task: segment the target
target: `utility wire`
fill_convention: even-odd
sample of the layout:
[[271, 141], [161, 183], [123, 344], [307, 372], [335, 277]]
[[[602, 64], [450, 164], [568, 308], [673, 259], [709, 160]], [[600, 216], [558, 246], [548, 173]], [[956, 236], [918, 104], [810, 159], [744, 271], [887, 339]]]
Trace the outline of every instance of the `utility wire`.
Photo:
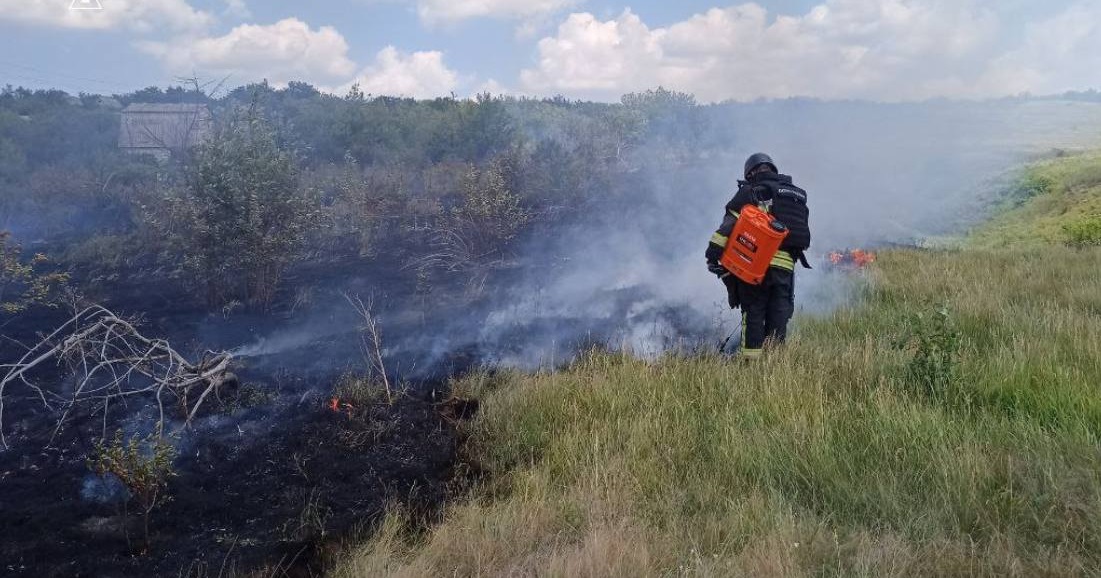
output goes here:
[[[75, 86], [70, 82], [74, 80], [103, 85], [121, 93], [131, 92], [140, 89], [113, 81], [74, 75], [46, 70], [39, 67], [16, 63], [5, 60], [0, 60], [0, 66], [19, 69], [35, 73], [35, 75], [23, 74], [15, 72], [5, 71], [4, 75], [23, 79], [43, 84], [56, 86], [63, 85], [71, 89]], [[172, 85], [170, 80], [160, 79], [157, 84]], [[86, 92], [82, 87], [74, 92]], [[37, 76], [41, 74], [46, 76]]]
[[43, 74], [57, 78], [64, 78], [105, 85], [117, 88], [123, 86], [116, 82], [93, 78], [79, 76], [53, 71], [48, 71], [38, 67], [13, 62], [5, 60], [0, 60], [0, 65], [17, 68], [36, 73]]

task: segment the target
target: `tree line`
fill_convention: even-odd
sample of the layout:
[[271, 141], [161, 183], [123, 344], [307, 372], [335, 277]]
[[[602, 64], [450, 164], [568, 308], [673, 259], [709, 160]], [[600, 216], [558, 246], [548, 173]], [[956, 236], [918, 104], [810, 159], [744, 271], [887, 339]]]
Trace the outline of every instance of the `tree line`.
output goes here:
[[[66, 261], [107, 269], [144, 254], [179, 273], [212, 308], [232, 302], [269, 306], [286, 269], [310, 254], [345, 254], [392, 263], [425, 285], [438, 276], [461, 275], [475, 287], [493, 270], [510, 262], [512, 245], [537, 227], [549, 227], [585, 212], [587, 206], [617, 194], [625, 186], [620, 178], [643, 162], [635, 153], [643, 144], [660, 149], [666, 161], [691, 148], [706, 122], [693, 96], [661, 89], [628, 95], [616, 104], [480, 95], [473, 99], [443, 98], [428, 100], [369, 96], [354, 88], [344, 97], [321, 93], [310, 85], [293, 82], [283, 89], [260, 84], [237, 88], [217, 97], [186, 88], [148, 88], [131, 94], [104, 96], [7, 87], [0, 92], [0, 227], [27, 241], [43, 241], [61, 250]], [[118, 149], [119, 110], [134, 102], [188, 102], [208, 105], [216, 119], [212, 138], [164, 163], [152, 158], [125, 154]]]

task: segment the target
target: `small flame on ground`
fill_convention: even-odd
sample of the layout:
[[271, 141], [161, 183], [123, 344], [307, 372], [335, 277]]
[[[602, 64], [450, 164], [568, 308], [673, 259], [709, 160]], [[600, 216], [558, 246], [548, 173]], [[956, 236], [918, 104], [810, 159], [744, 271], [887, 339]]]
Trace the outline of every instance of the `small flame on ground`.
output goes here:
[[876, 261], [876, 254], [870, 251], [866, 251], [862, 249], [853, 249], [846, 251], [833, 251], [827, 256], [831, 265], [839, 267], [849, 267], [855, 269], [862, 269], [868, 265]]
[[343, 411], [347, 412], [350, 415], [355, 408], [351, 403], [343, 402], [337, 397], [331, 397], [328, 407], [331, 411], [339, 413]]

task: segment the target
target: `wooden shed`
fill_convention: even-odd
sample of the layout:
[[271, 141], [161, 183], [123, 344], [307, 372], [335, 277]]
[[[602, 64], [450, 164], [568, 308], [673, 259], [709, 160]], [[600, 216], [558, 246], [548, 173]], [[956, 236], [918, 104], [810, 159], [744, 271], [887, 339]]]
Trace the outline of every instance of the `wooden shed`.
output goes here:
[[201, 142], [209, 136], [212, 130], [212, 116], [207, 106], [203, 104], [133, 103], [122, 110], [119, 143], [120, 149], [129, 152], [151, 154], [160, 158], [168, 158], [172, 153], [184, 150]]

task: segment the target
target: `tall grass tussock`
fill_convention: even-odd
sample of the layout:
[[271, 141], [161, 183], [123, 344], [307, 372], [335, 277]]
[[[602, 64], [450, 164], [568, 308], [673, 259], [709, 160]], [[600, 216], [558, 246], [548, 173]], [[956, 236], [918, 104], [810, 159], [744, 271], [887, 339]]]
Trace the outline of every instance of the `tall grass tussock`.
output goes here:
[[[333, 570], [334, 577], [408, 576], [1099, 576], [1101, 565], [1101, 249], [1055, 245], [993, 249], [982, 243], [967, 250], [897, 250], [882, 254], [852, 303], [822, 318], [799, 317], [790, 344], [748, 364], [725, 357], [672, 355], [653, 362], [607, 352], [591, 352], [560, 372], [473, 375], [454, 384], [460, 394], [480, 398], [482, 411], [469, 426], [469, 452], [488, 475], [467, 498], [450, 507], [440, 525], [412, 533], [397, 513], [389, 517], [371, 541], [350, 551]], [[1101, 172], [1101, 156], [1088, 163], [1075, 158], [1052, 164], [1052, 187], [1063, 187], [1083, 170]], [[1032, 205], [1047, 191], [1013, 211], [1040, 211]]]

